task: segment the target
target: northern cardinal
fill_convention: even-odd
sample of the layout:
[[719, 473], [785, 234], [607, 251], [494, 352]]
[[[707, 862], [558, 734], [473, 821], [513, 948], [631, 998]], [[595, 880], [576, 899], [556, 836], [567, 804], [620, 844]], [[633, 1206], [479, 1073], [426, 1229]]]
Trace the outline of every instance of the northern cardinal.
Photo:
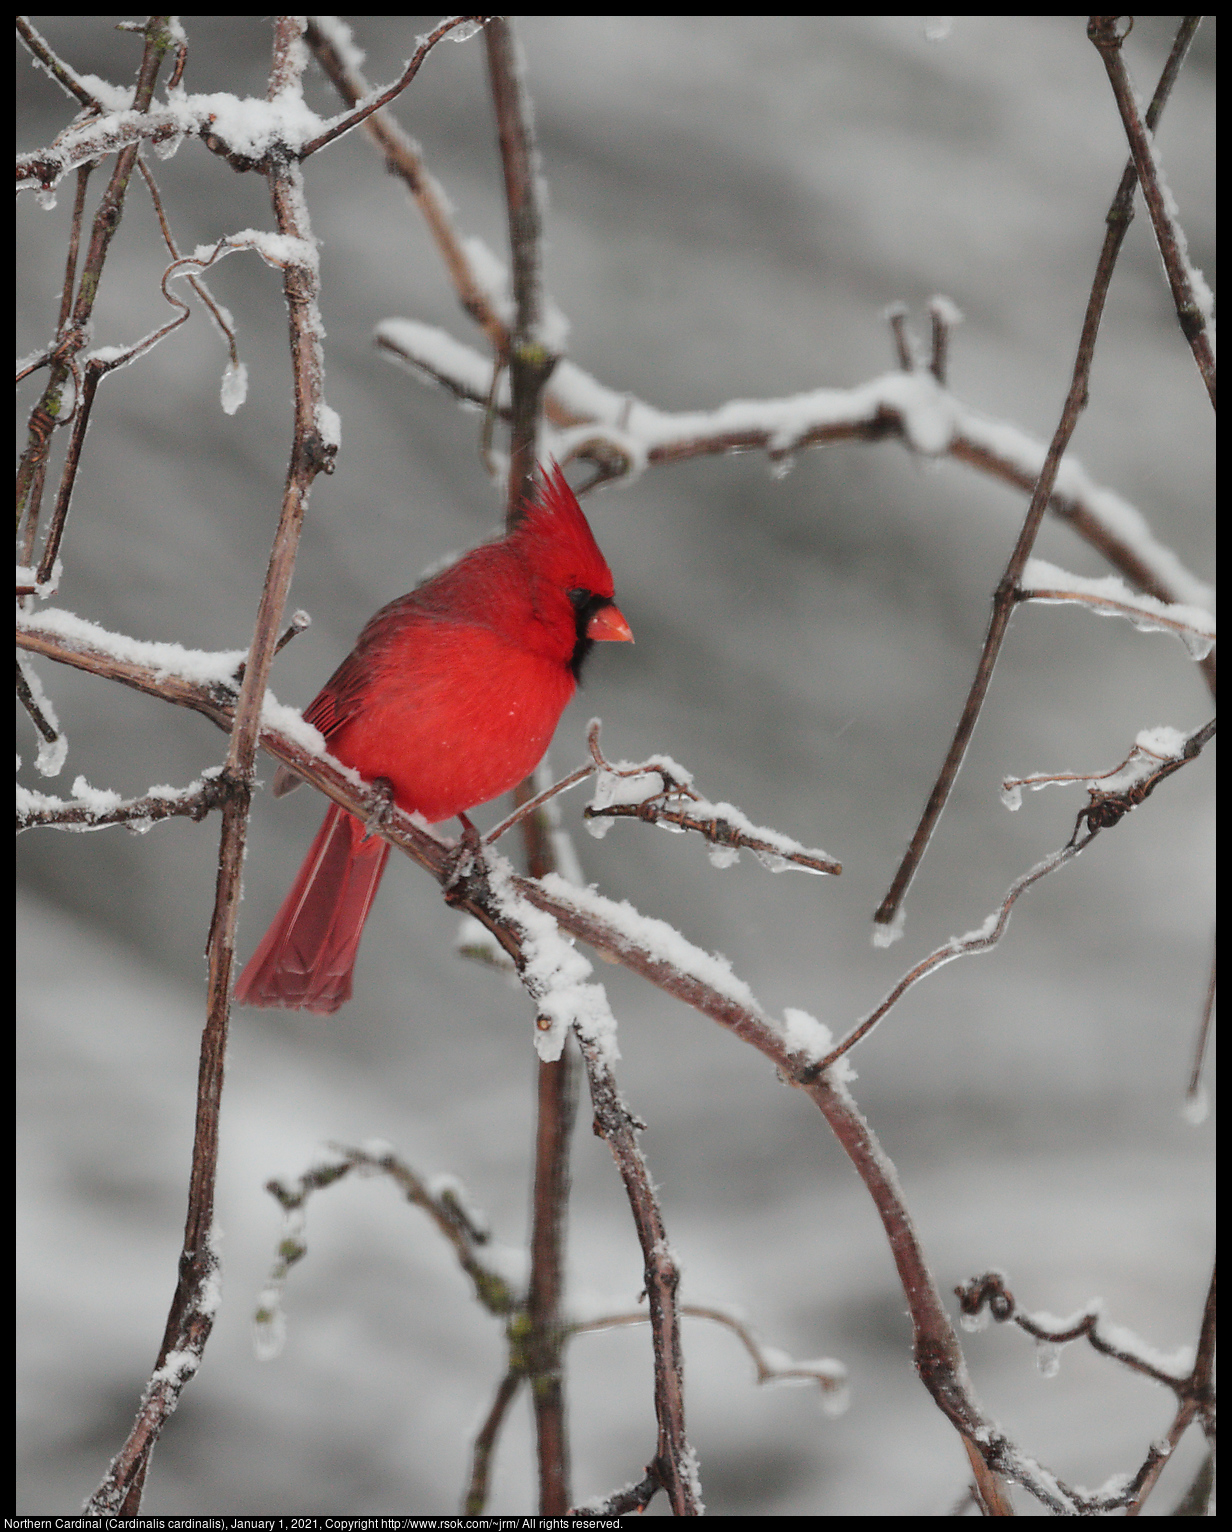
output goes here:
[[[507, 791], [531, 772], [543, 755], [595, 640], [631, 641], [633, 632], [614, 602], [611, 572], [560, 468], [553, 464], [511, 533], [477, 548], [412, 592], [383, 607], [366, 626], [352, 650], [304, 714], [326, 736], [330, 753], [369, 781], [386, 780], [397, 805], [438, 823]], [[330, 808], [286, 899], [238, 981], [235, 999], [244, 1004], [332, 1013], [349, 998], [362, 929], [388, 859], [389, 844], [335, 804]], [[301, 784], [294, 773], [280, 767], [273, 789], [277, 797]]]

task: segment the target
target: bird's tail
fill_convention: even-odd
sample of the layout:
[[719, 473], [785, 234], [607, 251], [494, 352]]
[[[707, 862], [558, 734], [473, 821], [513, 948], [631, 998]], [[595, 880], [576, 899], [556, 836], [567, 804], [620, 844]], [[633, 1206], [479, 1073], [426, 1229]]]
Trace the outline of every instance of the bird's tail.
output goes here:
[[383, 875], [390, 849], [387, 842], [375, 836], [365, 838], [364, 825], [335, 804], [330, 809], [280, 910], [239, 978], [234, 996], [239, 1003], [259, 1007], [280, 1007], [330, 1015], [352, 995], [352, 977], [364, 924]]

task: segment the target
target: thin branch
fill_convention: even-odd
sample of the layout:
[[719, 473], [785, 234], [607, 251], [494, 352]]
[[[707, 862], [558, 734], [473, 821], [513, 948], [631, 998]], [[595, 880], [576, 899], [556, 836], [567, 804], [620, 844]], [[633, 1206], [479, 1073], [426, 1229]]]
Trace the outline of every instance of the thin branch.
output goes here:
[[33, 56], [63, 89], [86, 109], [100, 113], [105, 110], [103, 104], [86, 86], [79, 75], [57, 55], [48, 43], [25, 16], [18, 15], [15, 19], [17, 32]]
[[516, 809], [483, 836], [484, 845], [494, 845], [512, 828], [534, 814], [555, 796], [584, 780], [595, 772], [596, 768], [593, 763], [586, 763], [542, 791], [518, 804]]
[[537, 467], [537, 441], [543, 391], [558, 358], [545, 328], [541, 265], [542, 209], [532, 115], [517, 44], [509, 20], [493, 16], [486, 21], [484, 32], [506, 193], [515, 313], [508, 354], [512, 401], [507, 520], [511, 526], [532, 495]]
[[16, 665], [15, 684], [17, 698], [22, 704], [38, 732], [47, 744], [54, 745], [62, 738], [59, 728], [48, 717], [37, 699], [22, 667], [22, 662], [19, 657]]
[[492, 1315], [507, 1316], [519, 1308], [521, 1299], [497, 1268], [483, 1259], [482, 1251], [489, 1238], [486, 1227], [468, 1210], [454, 1185], [442, 1184], [435, 1191], [420, 1175], [391, 1151], [376, 1154], [362, 1147], [331, 1145], [337, 1157], [308, 1168], [292, 1189], [276, 1179], [267, 1183], [266, 1190], [278, 1201], [286, 1215], [295, 1215], [297, 1221], [287, 1234], [300, 1246], [294, 1259], [301, 1259], [307, 1248], [303, 1238], [302, 1211], [312, 1193], [334, 1185], [352, 1173], [387, 1176], [399, 1189], [407, 1201], [426, 1213], [453, 1248], [460, 1267], [472, 1281], [477, 1299]]
[[76, 269], [80, 245], [80, 237], [89, 178], [94, 167], [91, 162], [78, 168], [66, 261], [60, 313], [57, 328], [57, 335], [62, 336], [67, 326], [71, 312]]
[[[491, 305], [487, 291], [475, 274], [463, 242], [454, 225], [449, 205], [440, 185], [425, 166], [420, 149], [391, 114], [380, 108], [363, 122], [364, 133], [381, 153], [389, 171], [402, 179], [420, 209], [464, 308], [486, 333], [496, 357], [507, 356], [509, 342], [507, 327]], [[353, 62], [345, 56], [336, 36], [337, 21], [325, 28], [319, 18], [310, 18], [306, 38], [319, 64], [344, 100], [352, 107], [371, 98], [373, 90]]]
[[455, 15], [439, 23], [435, 29], [420, 40], [419, 45], [398, 80], [355, 110], [338, 118], [300, 150], [298, 156], [302, 161], [363, 123], [402, 93], [414, 78], [428, 54], [436, 44], [454, 28], [480, 18]]
[[1015, 599], [1023, 603], [1084, 605], [1096, 614], [1125, 617], [1143, 632], [1162, 631], [1171, 633], [1182, 640], [1193, 659], [1204, 659], [1216, 643], [1216, 618], [1209, 610], [1187, 604], [1163, 602], [1151, 596], [1130, 591], [1114, 576], [1097, 579], [1079, 577], [1042, 560], [1032, 559], [1027, 564]]
[[663, 1487], [654, 1474], [647, 1474], [642, 1480], [619, 1491], [597, 1506], [579, 1507], [569, 1514], [584, 1514], [588, 1516], [620, 1517], [643, 1512]]
[[588, 1038], [579, 1038], [591, 1091], [595, 1132], [608, 1143], [625, 1187], [643, 1254], [645, 1284], [654, 1344], [655, 1368], [654, 1398], [658, 1432], [656, 1453], [646, 1472], [664, 1489], [675, 1515], [698, 1515], [693, 1454], [685, 1433], [682, 1353], [676, 1293], [681, 1274], [668, 1244], [657, 1197], [636, 1137], [637, 1124], [622, 1102], [605, 1058]]
[[[1014, 594], [1034, 545], [1066, 448], [1088, 399], [1088, 381], [1106, 297], [1127, 225], [1136, 177], [1132, 162], [1126, 169], [1107, 218], [1108, 227], [1090, 293], [1068, 395], [1015, 546], [995, 592], [989, 626], [972, 684], [945, 760], [908, 847], [888, 891], [874, 915], [874, 923], [886, 928], [893, 924], [953, 788], [977, 722], [1014, 609]], [[1150, 108], [1156, 121], [1167, 98], [1176, 71], [1166, 66]], [[1182, 58], [1190, 40], [1183, 23], [1171, 52]]]
[[1120, 1509], [1137, 1516], [1185, 1431], [1198, 1418], [1208, 1432], [1213, 1425], [1214, 1395], [1212, 1386], [1214, 1342], [1216, 1273], [1213, 1267], [1203, 1314], [1199, 1342], [1192, 1365], [1186, 1371], [1161, 1365], [1150, 1348], [1118, 1326], [1113, 1334], [1100, 1330], [1104, 1317], [1100, 1299], [1067, 1320], [1022, 1313], [1001, 1272], [989, 1272], [954, 1288], [966, 1320], [976, 1323], [985, 1308], [999, 1324], [1011, 1321], [1048, 1350], [1048, 1365], [1055, 1371], [1056, 1359], [1051, 1350], [1084, 1338], [1096, 1352], [1172, 1391], [1177, 1401], [1177, 1411], [1165, 1439], [1151, 1443], [1142, 1465], [1130, 1480], [1107, 1491], [1078, 1497], [1077, 1509], [1084, 1514], [1106, 1514]]
[[1213, 1016], [1216, 991], [1217, 940], [1212, 954], [1210, 974], [1206, 996], [1194, 1051], [1193, 1065], [1186, 1093], [1187, 1102], [1195, 1106], [1200, 1099], [1201, 1077]]
[[937, 969], [958, 958], [990, 951], [999, 942], [1007, 927], [1013, 906], [1022, 893], [1036, 882], [1065, 865], [1084, 850], [1098, 832], [1093, 828], [1086, 838], [1076, 844], [1072, 843], [1052, 854], [1012, 884], [998, 907], [979, 929], [945, 943], [912, 967], [897, 983], [878, 1006], [849, 1033], [840, 1044], [818, 1061], [809, 1065], [802, 1076], [806, 1080], [818, 1078], [857, 1044], [877, 1025], [910, 988]]
[[[683, 832], [693, 830], [715, 847], [722, 866], [741, 849], [750, 849], [763, 864], [778, 872], [790, 864], [815, 873], [838, 876], [843, 865], [820, 850], [808, 850], [780, 832], [752, 824], [734, 804], [709, 802], [692, 788], [691, 776], [674, 763], [658, 756], [638, 765], [614, 764], [605, 759], [599, 747], [600, 721], [593, 720], [588, 731], [588, 745], [599, 774], [594, 801], [583, 810], [588, 824], [618, 818], [631, 818]], [[567, 779], [552, 792], [570, 783]]]
[[[92, 798], [66, 801], [19, 789], [16, 829], [18, 833], [36, 827], [47, 827], [71, 831], [94, 830], [123, 824], [139, 830], [147, 829], [154, 823], [173, 817], [187, 817], [199, 823], [211, 812], [221, 807], [226, 797], [226, 789], [214, 768], [214, 774], [204, 773], [201, 780], [183, 789], [158, 788], [136, 799], [120, 800], [118, 794], [95, 793]], [[110, 806], [105, 806], [109, 799], [117, 800]]]
[[[557, 358], [544, 345], [541, 257], [542, 217], [532, 113], [510, 20], [504, 17], [485, 18], [484, 35], [506, 197], [515, 317], [506, 350], [499, 353], [493, 371], [493, 388], [500, 362], [509, 368], [512, 402], [506, 525], [513, 528], [534, 493], [537, 468], [537, 442], [544, 387]], [[541, 1058], [538, 1068], [535, 1164], [527, 1348], [531, 1366], [539, 1481], [539, 1509], [541, 1515], [565, 1515], [571, 1503], [570, 1452], [564, 1392], [564, 1331], [561, 1311], [565, 1284], [565, 1235], [569, 1193], [569, 1151], [577, 1097], [576, 1067], [567, 1043], [556, 1058]], [[532, 814], [522, 820], [530, 874], [542, 876], [556, 868], [554, 851], [541, 818]], [[519, 789], [520, 799], [534, 796], [533, 783]]]
[[[846, 1388], [847, 1368], [841, 1363], [830, 1360], [797, 1362], [775, 1350], [765, 1347], [749, 1326], [736, 1315], [724, 1309], [700, 1305], [682, 1304], [677, 1308], [681, 1317], [705, 1319], [731, 1330], [738, 1338], [753, 1362], [756, 1372], [756, 1382], [760, 1385], [791, 1381], [816, 1382], [824, 1393], [840, 1396]], [[570, 1336], [599, 1332], [613, 1328], [648, 1324], [650, 1320], [647, 1312], [631, 1311], [600, 1316], [589, 1320], [573, 1322], [569, 1327]]]
[[[872, 1013], [858, 1024], [842, 1043], [806, 1071], [804, 1078], [813, 1078], [825, 1071], [865, 1037], [915, 983], [956, 958], [987, 952], [997, 945], [1006, 930], [1014, 903], [1027, 888], [1079, 856], [1101, 830], [1114, 828], [1126, 814], [1143, 802], [1160, 782], [1196, 758], [1215, 733], [1214, 719], [1185, 737], [1174, 754], [1166, 757], [1137, 745], [1122, 764], [1102, 777], [1073, 778], [1090, 783], [1120, 775], [1124, 783], [1110, 792], [1090, 785], [1088, 804], [1080, 811], [1069, 843], [1013, 882], [998, 908], [990, 914], [981, 927], [960, 938], [952, 938], [910, 969]], [[1005, 786], [1012, 791], [1027, 783], [1035, 787], [1052, 778], [1007, 779]], [[1079, 839], [1084, 823], [1087, 834]]]
[[[60, 324], [61, 335], [43, 393], [31, 411], [27, 429], [27, 443], [19, 464], [16, 500], [18, 525], [26, 518], [24, 563], [32, 562], [47, 459], [53, 432], [70, 418], [64, 410], [64, 387], [74, 371], [75, 354], [85, 345], [106, 258], [123, 213], [127, 189], [137, 155], [136, 141], [121, 149], [107, 187], [95, 213], [89, 245], [69, 317]], [[165, 16], [151, 16], [145, 26], [145, 43], [134, 89], [132, 118], [138, 122], [149, 112], [159, 68], [173, 41]], [[78, 196], [85, 194], [79, 180]]]
[[[1122, 54], [1122, 45], [1128, 29], [1122, 30], [1119, 17], [1091, 16], [1087, 34], [1103, 60], [1120, 113], [1173, 297], [1181, 330], [1187, 340], [1214, 408], [1216, 400], [1216, 366], [1213, 341], [1213, 298], [1203, 278], [1189, 263], [1186, 238], [1170, 194], [1164, 182], [1153, 136], [1155, 121], [1149, 112], [1144, 124], [1138, 98]], [[1201, 17], [1186, 17], [1177, 39], [1187, 48]]]
[[1102, 1301], [1096, 1300], [1070, 1319], [1053, 1321], [1051, 1316], [1036, 1316], [1019, 1310], [1002, 1272], [988, 1272], [954, 1288], [964, 1315], [974, 1319], [986, 1306], [998, 1324], [1011, 1321], [1038, 1342], [1059, 1347], [1084, 1338], [1096, 1352], [1180, 1394], [1189, 1381], [1191, 1371], [1181, 1373], [1163, 1368], [1152, 1360], [1147, 1348], [1130, 1344], [1126, 1338], [1127, 1332], [1118, 1328], [1119, 1342], [1115, 1342], [1099, 1328], [1105, 1319]]
[[509, 1371], [502, 1378], [492, 1405], [475, 1440], [472, 1451], [471, 1477], [463, 1503], [463, 1514], [475, 1516], [483, 1515], [487, 1502], [492, 1454], [497, 1438], [524, 1379], [520, 1372]]
[[[237, 340], [231, 323], [206, 286], [198, 277], [189, 275], [187, 281], [206, 306], [226, 341], [232, 367], [240, 367], [240, 362]], [[151, 171], [139, 156], [138, 168], [149, 190], [165, 243], [174, 262], [180, 262], [182, 258], [169, 226], [159, 189]], [[219, 251], [217, 247], [213, 258], [202, 267], [203, 271], [217, 257]]]

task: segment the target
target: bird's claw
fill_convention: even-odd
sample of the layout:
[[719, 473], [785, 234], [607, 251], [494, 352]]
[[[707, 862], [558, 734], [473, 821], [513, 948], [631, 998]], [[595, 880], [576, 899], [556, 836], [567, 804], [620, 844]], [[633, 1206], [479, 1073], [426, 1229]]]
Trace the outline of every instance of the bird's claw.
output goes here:
[[388, 826], [395, 805], [393, 784], [387, 778], [377, 778], [372, 783], [372, 798], [365, 821], [364, 842]]
[[462, 833], [450, 854], [447, 875], [442, 887], [447, 903], [459, 903], [467, 897], [466, 885], [477, 875], [482, 876], [486, 869], [483, 854], [481, 838], [477, 829], [465, 814], [458, 814], [462, 824]]

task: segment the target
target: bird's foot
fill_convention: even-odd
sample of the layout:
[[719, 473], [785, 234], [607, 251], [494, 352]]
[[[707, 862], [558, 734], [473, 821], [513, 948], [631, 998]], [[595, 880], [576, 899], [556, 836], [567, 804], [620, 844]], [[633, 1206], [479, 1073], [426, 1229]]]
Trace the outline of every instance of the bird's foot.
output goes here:
[[393, 783], [388, 778], [375, 778], [371, 784], [372, 798], [365, 821], [365, 833], [363, 840], [367, 840], [388, 826], [395, 804]]
[[458, 815], [462, 825], [462, 833], [450, 854], [447, 876], [443, 884], [444, 897], [448, 903], [461, 903], [469, 896], [468, 888], [476, 878], [482, 879], [487, 874], [480, 834], [464, 812]]

